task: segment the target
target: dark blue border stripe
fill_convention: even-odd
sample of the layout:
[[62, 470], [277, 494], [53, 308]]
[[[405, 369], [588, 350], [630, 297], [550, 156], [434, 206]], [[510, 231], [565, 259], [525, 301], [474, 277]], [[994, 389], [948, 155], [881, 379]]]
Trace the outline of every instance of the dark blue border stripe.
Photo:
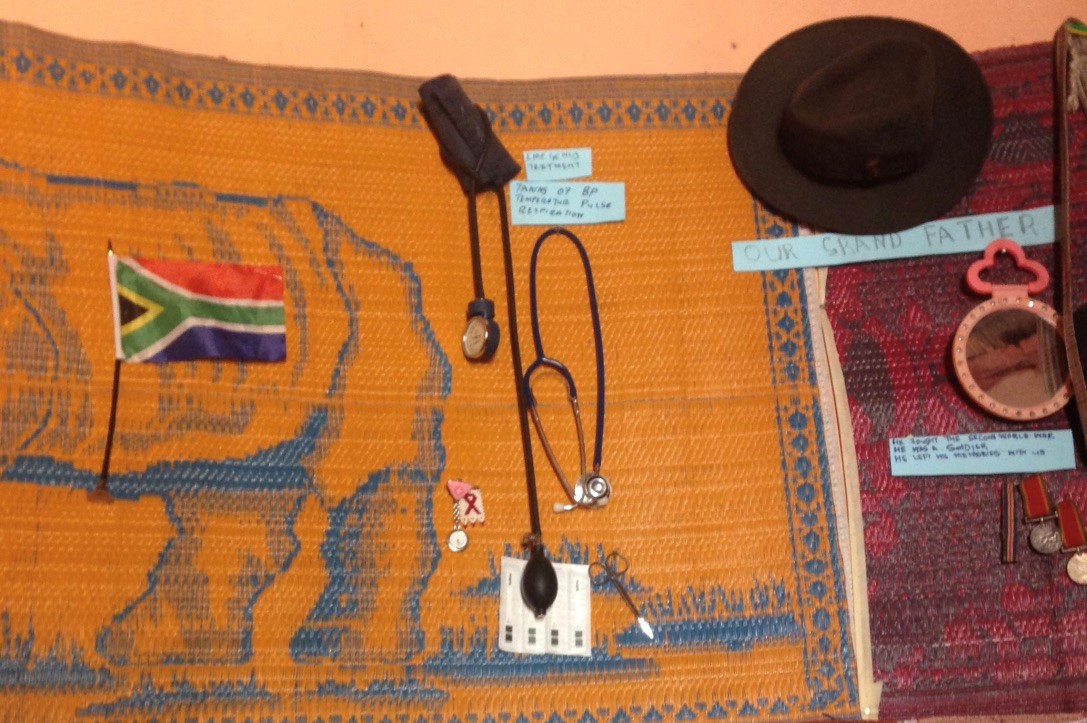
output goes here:
[[46, 182], [52, 184], [100, 188], [135, 192], [137, 188], [136, 182], [111, 180], [81, 176], [59, 175], [49, 174], [45, 176]]

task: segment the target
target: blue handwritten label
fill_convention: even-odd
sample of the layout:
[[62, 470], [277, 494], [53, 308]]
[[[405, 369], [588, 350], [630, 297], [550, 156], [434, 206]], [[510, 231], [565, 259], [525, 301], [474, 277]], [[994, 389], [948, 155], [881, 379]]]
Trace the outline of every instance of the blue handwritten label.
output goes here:
[[820, 233], [807, 236], [732, 242], [732, 258], [734, 271], [758, 271], [827, 266], [882, 260], [983, 251], [990, 242], [999, 238], [1008, 238], [1023, 246], [1051, 244], [1055, 239], [1054, 206], [1046, 206], [1024, 211], [973, 215], [930, 222], [901, 232], [880, 235], [858, 236], [829, 233]]
[[1075, 461], [1072, 432], [1068, 430], [1053, 431], [1028, 431], [920, 437], [893, 438], [889, 440], [892, 476], [927, 476], [1005, 474], [1020, 474], [1075, 469]]
[[559, 181], [592, 176], [592, 152], [590, 148], [571, 148], [569, 149], [534, 150], [524, 151], [524, 164], [527, 181]]
[[625, 184], [621, 182], [608, 183], [568, 182], [530, 182], [513, 181], [510, 185], [512, 225], [571, 225], [615, 222], [625, 220]]

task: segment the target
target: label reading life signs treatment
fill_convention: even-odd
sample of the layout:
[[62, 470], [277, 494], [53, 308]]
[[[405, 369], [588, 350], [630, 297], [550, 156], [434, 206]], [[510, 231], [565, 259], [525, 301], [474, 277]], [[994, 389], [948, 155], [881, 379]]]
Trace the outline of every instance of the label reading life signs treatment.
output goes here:
[[592, 176], [592, 148], [570, 148], [568, 149], [531, 150], [524, 152], [524, 166], [527, 180], [531, 182], [546, 181], [562, 181], [580, 178], [586, 178]]

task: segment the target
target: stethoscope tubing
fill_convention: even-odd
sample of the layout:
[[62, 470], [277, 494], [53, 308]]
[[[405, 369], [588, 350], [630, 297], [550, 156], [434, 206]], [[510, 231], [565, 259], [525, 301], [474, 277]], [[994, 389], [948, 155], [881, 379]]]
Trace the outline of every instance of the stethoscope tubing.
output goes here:
[[[553, 370], [562, 376], [567, 386], [571, 403], [575, 410], [575, 418], [579, 419], [577, 408], [578, 396], [573, 376], [565, 365], [545, 353], [540, 327], [537, 286], [539, 256], [544, 244], [548, 239], [558, 236], [566, 238], [576, 249], [580, 257], [584, 271], [594, 337], [596, 376], [596, 418], [592, 467], [593, 474], [598, 474], [602, 463], [605, 407], [605, 370], [600, 316], [592, 269], [586, 249], [578, 237], [567, 229], [560, 227], [554, 227], [542, 233], [535, 243], [530, 260], [529, 295], [531, 325], [536, 358], [525, 370], [523, 379], [526, 403], [535, 416], [536, 399], [531, 390], [532, 374], [540, 368]], [[542, 425], [536, 424], [543, 439]]]

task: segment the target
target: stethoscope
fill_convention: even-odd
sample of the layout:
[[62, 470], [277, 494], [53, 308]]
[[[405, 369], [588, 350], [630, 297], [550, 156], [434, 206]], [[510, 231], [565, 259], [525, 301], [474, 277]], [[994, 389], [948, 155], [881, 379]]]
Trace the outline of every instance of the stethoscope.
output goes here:
[[[531, 258], [529, 284], [531, 323], [536, 359], [526, 369], [523, 376], [524, 397], [535, 428], [548, 459], [565, 491], [572, 502], [568, 504], [555, 503], [554, 512], [559, 513], [581, 508], [588, 509], [603, 508], [611, 499], [611, 484], [600, 472], [604, 427], [605, 382], [603, 348], [600, 319], [591, 266], [584, 245], [574, 234], [563, 228], [556, 227], [544, 232], [535, 243]], [[545, 354], [540, 331], [537, 297], [537, 271], [539, 254], [545, 242], [553, 236], [562, 236], [569, 240], [578, 251], [584, 270], [594, 336], [596, 369], [596, 418], [594, 447], [591, 470], [586, 468], [586, 454], [584, 434], [575, 382], [572, 375], [565, 365]], [[532, 375], [542, 367], [556, 372], [564, 379], [577, 433], [580, 463], [579, 477], [571, 484], [553, 450], [545, 431], [531, 386]]]

